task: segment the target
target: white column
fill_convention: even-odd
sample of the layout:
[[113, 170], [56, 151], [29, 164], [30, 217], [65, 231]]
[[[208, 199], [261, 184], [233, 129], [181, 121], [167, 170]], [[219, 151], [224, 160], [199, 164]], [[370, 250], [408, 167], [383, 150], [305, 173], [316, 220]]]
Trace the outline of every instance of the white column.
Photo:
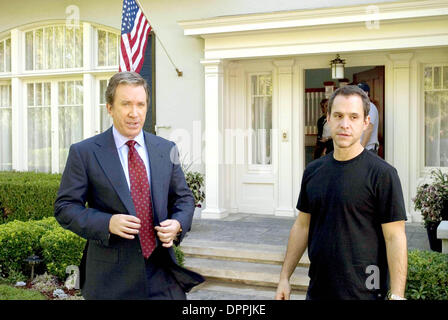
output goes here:
[[292, 67], [295, 60], [289, 59], [287, 60], [275, 60], [274, 64], [277, 68], [278, 78], [278, 132], [278, 158], [276, 167], [278, 171], [277, 198], [277, 205], [275, 212], [275, 216], [294, 216], [295, 212], [293, 208], [293, 204], [292, 165], [292, 103], [293, 92], [292, 89]]
[[224, 185], [223, 140], [223, 95], [224, 91], [222, 63], [220, 60], [205, 60], [200, 62], [205, 66], [205, 160], [205, 207], [201, 214], [201, 218], [216, 219], [220, 219], [225, 217], [229, 214], [224, 207]]
[[26, 130], [27, 121], [26, 112], [26, 104], [23, 87], [23, 83], [18, 76], [22, 71], [23, 66], [22, 61], [25, 61], [24, 57], [23, 42], [23, 32], [17, 29], [13, 29], [11, 32], [11, 72], [12, 76], [11, 81], [12, 98], [11, 96], [12, 110], [12, 169], [18, 171], [23, 171], [27, 170], [27, 152], [26, 147], [27, 143]]
[[388, 55], [392, 63], [392, 73], [391, 77], [393, 89], [392, 94], [392, 105], [388, 108], [393, 108], [393, 112], [392, 119], [386, 121], [393, 121], [393, 128], [392, 137], [389, 135], [386, 140], [392, 139], [393, 143], [392, 148], [388, 148], [392, 153], [392, 161], [392, 165], [397, 169], [402, 186], [404, 199], [407, 213], [410, 211], [411, 203], [409, 185], [409, 178], [410, 174], [415, 174], [410, 172], [410, 153], [409, 138], [411, 134], [410, 127], [410, 87], [410, 63], [414, 53], [398, 53]]

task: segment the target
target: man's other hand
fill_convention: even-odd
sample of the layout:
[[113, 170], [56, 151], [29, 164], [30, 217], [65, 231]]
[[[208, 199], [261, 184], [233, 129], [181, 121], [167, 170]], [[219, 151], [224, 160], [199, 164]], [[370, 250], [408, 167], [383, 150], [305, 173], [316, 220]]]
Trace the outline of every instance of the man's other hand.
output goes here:
[[288, 280], [286, 279], [281, 279], [279, 282], [276, 293], [275, 300], [288, 300], [290, 299], [291, 287]]
[[160, 226], [156, 226], [155, 228], [157, 232], [157, 235], [161, 242], [162, 242], [162, 246], [168, 248], [172, 246], [174, 240], [179, 232], [181, 228], [180, 224], [177, 220], [173, 219], [168, 219], [161, 222], [160, 221]]

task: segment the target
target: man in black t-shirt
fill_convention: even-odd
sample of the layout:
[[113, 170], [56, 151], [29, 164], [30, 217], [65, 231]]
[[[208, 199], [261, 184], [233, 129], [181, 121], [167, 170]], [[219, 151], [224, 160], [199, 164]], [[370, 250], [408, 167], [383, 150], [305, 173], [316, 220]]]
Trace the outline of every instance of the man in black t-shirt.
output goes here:
[[289, 279], [306, 248], [311, 262], [309, 272], [310, 282], [306, 298], [312, 300], [331, 299], [354, 299], [371, 300], [384, 299], [388, 293], [389, 299], [403, 299], [407, 273], [407, 248], [405, 230], [406, 214], [400, 181], [396, 169], [380, 158], [362, 147], [360, 140], [362, 134], [369, 124], [369, 99], [363, 91], [355, 86], [345, 86], [335, 91], [329, 101], [327, 120], [334, 143], [334, 152], [310, 163], [304, 172], [297, 207], [299, 214], [291, 230], [286, 254], [275, 299], [289, 299], [291, 289]]

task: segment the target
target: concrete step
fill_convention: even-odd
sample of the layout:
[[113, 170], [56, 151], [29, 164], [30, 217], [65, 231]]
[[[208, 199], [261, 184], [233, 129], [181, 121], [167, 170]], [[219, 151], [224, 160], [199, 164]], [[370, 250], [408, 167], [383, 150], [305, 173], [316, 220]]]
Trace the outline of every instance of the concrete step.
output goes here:
[[[184, 253], [186, 257], [213, 258], [224, 260], [229, 260], [281, 265], [284, 260], [286, 248], [282, 246], [259, 244], [255, 244], [232, 242], [204, 241], [202, 240], [190, 240], [187, 238], [182, 243], [180, 247]], [[306, 251], [298, 265], [302, 267], [309, 267], [310, 262]]]
[[[216, 259], [201, 258], [189, 256], [185, 260], [185, 266], [189, 269], [199, 273], [207, 279], [223, 281], [243, 283], [255, 286], [273, 287], [276, 288], [278, 284], [281, 269], [281, 265], [253, 262]], [[308, 275], [308, 269], [303, 267], [297, 267], [290, 280], [291, 289], [304, 291], [307, 289], [309, 281]]]
[[[187, 300], [266, 300], [272, 300], [275, 298], [276, 288], [272, 287], [253, 286], [242, 283], [236, 283], [208, 280], [207, 281], [198, 286], [194, 287], [187, 295]], [[305, 300], [306, 296], [306, 292], [297, 290], [292, 290], [290, 298], [292, 300]]]

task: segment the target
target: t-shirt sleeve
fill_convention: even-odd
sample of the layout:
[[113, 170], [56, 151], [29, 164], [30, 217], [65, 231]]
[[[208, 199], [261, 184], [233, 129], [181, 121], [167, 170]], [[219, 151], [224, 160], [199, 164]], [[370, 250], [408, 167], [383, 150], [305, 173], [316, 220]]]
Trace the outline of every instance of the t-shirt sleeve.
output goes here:
[[376, 107], [373, 103], [371, 103], [370, 108], [369, 117], [370, 115], [370, 123], [372, 123], [374, 125], [378, 123], [378, 111]]
[[305, 170], [303, 175], [302, 178], [301, 186], [298, 200], [296, 208], [300, 211], [307, 213], [311, 213], [309, 202], [306, 190], [306, 185], [308, 178], [307, 180], [308, 173], [307, 175], [308, 170]]
[[396, 168], [388, 168], [382, 175], [378, 184], [377, 185], [377, 200], [380, 223], [385, 223], [403, 220], [407, 220], [405, 207], [401, 184]]

